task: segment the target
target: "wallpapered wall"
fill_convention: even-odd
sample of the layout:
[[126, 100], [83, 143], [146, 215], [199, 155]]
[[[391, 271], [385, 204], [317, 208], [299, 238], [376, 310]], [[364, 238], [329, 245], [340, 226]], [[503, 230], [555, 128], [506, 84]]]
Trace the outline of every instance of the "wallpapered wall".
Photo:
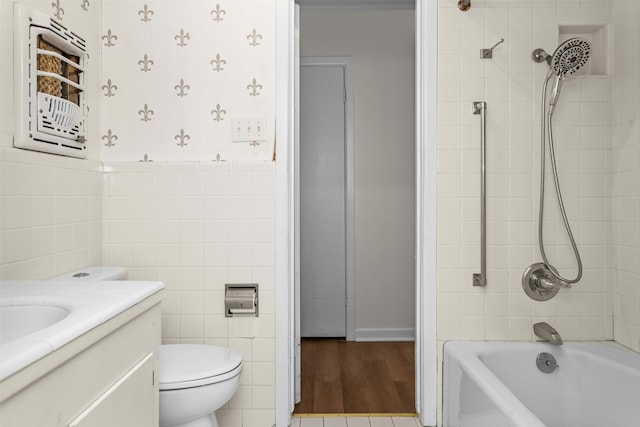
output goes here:
[[[271, 160], [274, 151], [275, 55], [275, 36], [274, 2], [253, 0], [213, 1], [143, 1], [103, 0], [102, 20], [102, 61], [101, 92], [102, 102], [100, 138], [101, 159], [108, 161], [178, 161]], [[231, 121], [236, 118], [266, 118], [266, 137], [263, 141], [232, 142]]]

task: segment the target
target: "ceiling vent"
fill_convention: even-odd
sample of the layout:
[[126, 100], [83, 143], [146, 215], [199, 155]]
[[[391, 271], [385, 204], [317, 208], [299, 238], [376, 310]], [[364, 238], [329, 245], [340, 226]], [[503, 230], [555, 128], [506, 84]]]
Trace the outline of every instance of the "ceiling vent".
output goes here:
[[85, 117], [87, 108], [85, 102], [85, 63], [87, 58], [86, 41], [75, 33], [46, 15], [29, 9], [19, 4], [14, 4], [14, 96], [15, 114], [14, 147], [81, 158], [86, 158]]

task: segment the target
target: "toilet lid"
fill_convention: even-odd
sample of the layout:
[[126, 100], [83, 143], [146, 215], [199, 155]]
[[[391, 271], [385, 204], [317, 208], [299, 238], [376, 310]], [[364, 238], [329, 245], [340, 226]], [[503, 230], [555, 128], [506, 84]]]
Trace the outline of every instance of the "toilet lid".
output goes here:
[[218, 346], [195, 344], [173, 344], [169, 345], [161, 345], [156, 352], [159, 363], [159, 382], [161, 390], [185, 388], [209, 384], [221, 381], [238, 374], [242, 361], [242, 356], [237, 352], [230, 349]]

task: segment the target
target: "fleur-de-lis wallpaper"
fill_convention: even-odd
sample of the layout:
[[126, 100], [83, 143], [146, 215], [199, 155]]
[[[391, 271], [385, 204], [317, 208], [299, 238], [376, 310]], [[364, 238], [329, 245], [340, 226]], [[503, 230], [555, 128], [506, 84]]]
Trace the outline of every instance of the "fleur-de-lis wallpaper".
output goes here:
[[59, 21], [62, 21], [65, 13], [64, 9], [61, 5], [59, 0], [54, 0], [51, 4], [54, 10], [54, 14], [55, 18]]
[[[138, 161], [143, 158], [159, 161], [246, 160], [272, 160], [274, 146], [275, 70], [273, 66], [275, 51], [275, 23], [273, 17], [274, 2], [261, 0], [191, 1], [171, 0], [102, 1], [101, 53], [102, 57], [100, 142], [100, 159], [107, 161]], [[246, 142], [232, 142], [231, 119], [265, 117], [267, 126], [267, 137], [264, 141]]]
[[145, 22], [149, 22], [151, 20], [154, 13], [153, 10], [149, 9], [148, 5], [146, 4], [145, 3], [142, 9], [137, 12], [140, 16], [141, 21]]

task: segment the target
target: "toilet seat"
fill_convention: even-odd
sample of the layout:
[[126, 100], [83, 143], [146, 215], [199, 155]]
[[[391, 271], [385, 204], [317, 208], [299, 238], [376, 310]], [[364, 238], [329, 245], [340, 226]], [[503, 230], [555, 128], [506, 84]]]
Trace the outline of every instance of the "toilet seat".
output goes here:
[[156, 352], [159, 363], [159, 390], [175, 390], [202, 386], [217, 383], [234, 377], [241, 372], [242, 356], [237, 352], [227, 348], [212, 345], [190, 344], [172, 344], [170, 345], [161, 345]]

